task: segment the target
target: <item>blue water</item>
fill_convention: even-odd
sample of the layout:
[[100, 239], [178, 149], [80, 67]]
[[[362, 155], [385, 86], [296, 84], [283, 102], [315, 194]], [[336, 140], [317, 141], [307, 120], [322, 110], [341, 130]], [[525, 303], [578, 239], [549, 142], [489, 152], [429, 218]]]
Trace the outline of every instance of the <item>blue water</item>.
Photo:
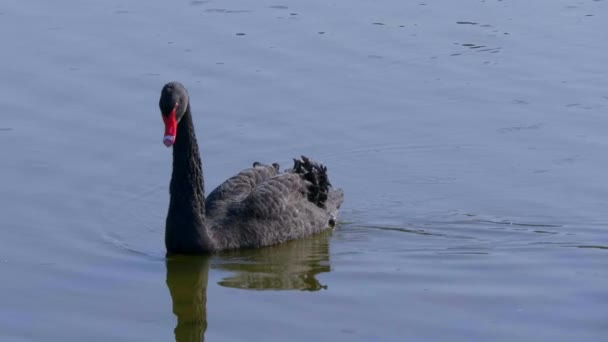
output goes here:
[[[0, 6], [0, 108], [0, 192], [0, 341], [201, 341], [369, 341], [604, 341], [608, 335], [608, 217], [606, 201], [608, 76], [605, 34], [608, 30], [608, 2], [586, 0], [488, 1], [255, 1], [147, 1], [5, 0]], [[163, 127], [157, 103], [164, 82], [180, 80], [189, 90], [204, 166], [207, 191], [254, 161], [288, 163], [302, 153], [327, 164], [332, 183], [344, 189], [347, 196], [335, 231], [267, 249], [226, 253], [208, 258], [165, 259], [163, 240], [172, 154], [162, 145]]]

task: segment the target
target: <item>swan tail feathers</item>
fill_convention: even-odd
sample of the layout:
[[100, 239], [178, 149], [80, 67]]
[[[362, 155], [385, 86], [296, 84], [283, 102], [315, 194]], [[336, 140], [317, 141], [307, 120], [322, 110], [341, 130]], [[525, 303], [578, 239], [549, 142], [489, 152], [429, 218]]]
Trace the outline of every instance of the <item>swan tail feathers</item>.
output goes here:
[[309, 201], [321, 208], [327, 209], [327, 203], [329, 196], [331, 185], [328, 176], [326, 167], [320, 163], [314, 161], [302, 155], [300, 159], [294, 159], [293, 171], [301, 176], [307, 183], [307, 188], [308, 192], [307, 196]]

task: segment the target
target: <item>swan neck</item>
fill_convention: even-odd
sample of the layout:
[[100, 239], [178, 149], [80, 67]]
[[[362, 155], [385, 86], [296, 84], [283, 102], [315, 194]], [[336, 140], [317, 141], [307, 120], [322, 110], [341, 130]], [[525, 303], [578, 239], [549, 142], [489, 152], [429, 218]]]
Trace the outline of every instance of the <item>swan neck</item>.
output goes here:
[[203, 171], [191, 113], [190, 104], [187, 108], [177, 127], [177, 134], [173, 149], [173, 169], [170, 187], [170, 202], [165, 234], [166, 247], [169, 254], [184, 253], [195, 253], [208, 252], [214, 250], [205, 218], [205, 204]]
[[[176, 140], [173, 149], [173, 170], [171, 182], [171, 192], [172, 198], [179, 193], [179, 197], [183, 197], [196, 202], [200, 204], [204, 204], [205, 198], [204, 193], [204, 179], [201, 159], [200, 155], [189, 103], [187, 109], [178, 126]], [[200, 207], [201, 216], [205, 215], [204, 205]]]

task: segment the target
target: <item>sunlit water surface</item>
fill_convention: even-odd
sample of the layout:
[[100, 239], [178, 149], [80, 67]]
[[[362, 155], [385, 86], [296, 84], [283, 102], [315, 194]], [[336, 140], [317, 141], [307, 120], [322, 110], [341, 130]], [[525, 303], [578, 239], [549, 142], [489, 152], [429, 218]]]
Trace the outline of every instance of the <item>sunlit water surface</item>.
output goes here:
[[[398, 341], [605, 341], [608, 336], [608, 224], [606, 171], [608, 167], [608, 46], [608, 1], [573, 0], [271, 1], [148, 1], [4, 0], [0, 5], [0, 107], [0, 191], [0, 341]], [[178, 79], [189, 88], [204, 165], [207, 191], [254, 161], [277, 162], [288, 168], [291, 158], [305, 154], [328, 164], [332, 183], [345, 189], [346, 197], [338, 228], [321, 235], [261, 250], [226, 253], [212, 257], [164, 259], [163, 237], [172, 154], [161, 143], [163, 124], [156, 104], [163, 83]]]

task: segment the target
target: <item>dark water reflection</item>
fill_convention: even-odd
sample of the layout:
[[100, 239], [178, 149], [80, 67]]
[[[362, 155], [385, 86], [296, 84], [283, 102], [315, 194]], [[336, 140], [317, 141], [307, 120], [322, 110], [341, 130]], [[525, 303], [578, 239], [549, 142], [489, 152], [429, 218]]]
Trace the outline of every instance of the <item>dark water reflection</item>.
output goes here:
[[172, 301], [172, 310], [178, 321], [174, 330], [176, 341], [181, 342], [204, 341], [204, 335], [207, 328], [207, 292], [209, 271], [211, 263], [213, 268], [233, 272], [234, 274], [223, 279], [218, 284], [225, 287], [249, 290], [290, 290], [317, 291], [328, 288], [317, 279], [318, 274], [330, 271], [329, 254], [329, 239], [333, 231], [328, 231], [316, 236], [263, 249], [227, 252], [215, 258], [207, 256], [175, 256], [168, 258], [166, 262], [167, 272], [166, 281]]
[[207, 315], [206, 310], [209, 264], [209, 258], [205, 256], [176, 256], [168, 259], [166, 263], [167, 271], [167, 275], [166, 282], [171, 296], [173, 312], [177, 319], [177, 324], [174, 330], [176, 342], [191, 342], [204, 340], [204, 336], [207, 326]]
[[219, 262], [213, 264], [213, 268], [234, 272], [234, 275], [225, 278], [218, 284], [226, 287], [253, 290], [294, 290], [317, 291], [323, 289], [327, 289], [327, 285], [322, 284], [316, 277], [321, 273], [330, 272], [329, 249], [329, 239], [332, 232], [328, 231], [316, 236], [258, 250], [250, 250], [226, 253], [221, 256]]

